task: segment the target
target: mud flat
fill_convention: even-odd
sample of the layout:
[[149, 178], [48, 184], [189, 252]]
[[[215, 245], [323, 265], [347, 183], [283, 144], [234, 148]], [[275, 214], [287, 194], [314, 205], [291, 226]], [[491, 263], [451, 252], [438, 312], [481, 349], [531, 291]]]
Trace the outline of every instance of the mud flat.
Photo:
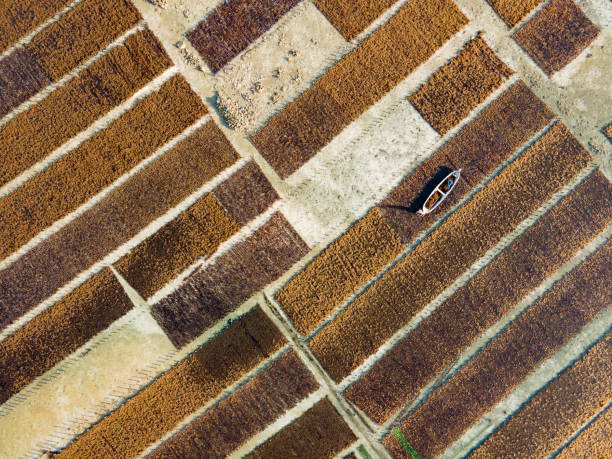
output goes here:
[[401, 341], [353, 385], [345, 393], [346, 398], [355, 404], [378, 424], [385, 422], [432, 379], [450, 365], [474, 340], [511, 310], [518, 301], [560, 267], [608, 225], [612, 219], [612, 185], [598, 170], [576, 188], [559, 203], [519, 237], [475, 277], [443, 303], [412, 332]]
[[[513, 390], [519, 383], [559, 349], [609, 305], [612, 298], [612, 287], [609, 282], [612, 271], [612, 241], [608, 242], [558, 283], [543, 297], [518, 318], [462, 369], [447, 383], [435, 392], [402, 423], [400, 429], [418, 452], [424, 456], [433, 456], [441, 453], [468, 428]], [[394, 437], [388, 434], [383, 443], [394, 457], [403, 457], [403, 451]], [[600, 410], [601, 398], [597, 403]], [[521, 446], [512, 444], [513, 449]]]
[[[472, 453], [471, 457], [482, 458], [495, 456], [512, 458], [527, 457], [549, 457], [573, 434], [595, 415], [604, 405], [612, 400], [612, 334], [608, 333], [601, 341], [595, 344], [586, 354], [540, 391], [479, 447]], [[558, 457], [604, 457], [612, 450], [609, 436], [610, 432], [602, 430], [606, 424], [611, 427], [609, 408], [561, 452]]]
[[113, 107], [120, 104], [148, 82], [170, 66], [171, 62], [158, 41], [147, 29], [128, 37], [124, 43], [114, 48], [66, 84], [52, 92], [49, 96], [16, 117], [0, 129], [0, 157], [5, 165], [0, 172], [0, 185], [5, 184], [81, 131]]
[[[315, 336], [309, 344], [314, 354], [336, 383], [347, 376], [395, 332], [409, 321], [411, 317], [439, 294], [500, 239], [540, 206], [588, 164], [590, 156], [559, 121], [539, 140], [448, 219], [434, 232], [344, 310], [334, 321]], [[452, 265], [439, 263], [450, 256], [455, 260]]]
[[189, 136], [110, 193], [96, 205], [73, 220], [58, 232], [41, 243], [0, 273], [0, 326], [3, 328], [31, 309], [77, 275], [136, 235], [140, 230], [183, 200], [217, 174], [237, 160], [238, 155], [213, 122], [209, 121]]
[[593, 41], [600, 31], [571, 0], [553, 0], [513, 36], [516, 41], [533, 59], [548, 76], [563, 68], [577, 56]]
[[179, 458], [198, 456], [202, 451], [206, 451], [208, 455], [216, 457], [225, 457], [254, 435], [259, 432], [318, 388], [317, 382], [294, 350], [290, 350], [256, 375], [247, 383], [192, 422], [157, 448], [147, 457], [162, 458], [174, 457]]

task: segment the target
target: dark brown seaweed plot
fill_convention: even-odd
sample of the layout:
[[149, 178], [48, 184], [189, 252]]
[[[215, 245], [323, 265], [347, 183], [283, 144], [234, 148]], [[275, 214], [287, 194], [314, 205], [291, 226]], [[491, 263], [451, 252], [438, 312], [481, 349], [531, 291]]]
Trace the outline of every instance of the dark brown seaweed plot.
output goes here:
[[509, 312], [522, 297], [537, 286], [608, 225], [612, 219], [612, 184], [599, 172], [595, 172], [518, 238], [475, 277], [448, 299], [345, 392], [345, 397], [356, 405], [377, 423], [382, 424], [455, 360], [475, 339]]
[[51, 82], [56, 81], [107, 45], [125, 31], [136, 24], [141, 18], [137, 10], [126, 0], [84, 0], [56, 21], [38, 33], [23, 48], [19, 48], [0, 62], [0, 117], [25, 101]]
[[175, 346], [180, 348], [199, 335], [215, 322], [236, 308], [243, 302], [266, 285], [276, 279], [307, 252], [308, 247], [281, 214], [277, 212], [262, 226], [246, 239], [221, 256], [210, 265], [195, 273], [177, 290], [152, 307], [153, 315]]
[[141, 229], [184, 199], [217, 174], [237, 160], [238, 155], [213, 121], [211, 120], [110, 193], [96, 205], [73, 220], [57, 233], [51, 236], [17, 260], [5, 270], [0, 271], [0, 329], [4, 327], [34, 307], [78, 274], [137, 234]]
[[515, 40], [533, 59], [548, 76], [562, 69], [587, 47], [595, 38], [600, 31], [571, 0], [553, 0], [513, 36]]
[[325, 398], [307, 411], [300, 417], [264, 443], [246, 457], [263, 459], [274, 458], [285, 458], [294, 457], [302, 459], [318, 459], [324, 457], [332, 457], [355, 441], [356, 437], [329, 400]]
[[[612, 400], [612, 333], [608, 333], [579, 360], [569, 367], [559, 376], [540, 391], [469, 456], [475, 458], [503, 457], [508, 458], [540, 458], [550, 457], [573, 434], [587, 422], [604, 406]], [[612, 443], [610, 439], [612, 423], [611, 411], [609, 408], [556, 457], [576, 459], [580, 457], [605, 458], [612, 450]], [[607, 423], [607, 432], [604, 427]]]
[[58, 457], [88, 457], [93, 450], [101, 457], [134, 457], [175, 427], [178, 423], [213, 399], [224, 389], [253, 369], [286, 344], [282, 334], [258, 306], [230, 324], [224, 330], [185, 359], [160, 377], [74, 440]]
[[205, 451], [208, 457], [226, 457], [248, 439], [259, 432], [318, 388], [318, 383], [294, 350], [290, 350], [259, 373], [250, 381], [189, 424], [182, 430], [155, 449], [148, 457], [161, 458], [174, 458], [198, 457]]
[[416, 92], [409, 96], [410, 101], [429, 124], [441, 134], [445, 133], [460, 122], [473, 109], [482, 102], [514, 72], [498, 58], [481, 37], [477, 37], [465, 45], [461, 52], [431, 76]]
[[[404, 243], [411, 243], [419, 232], [424, 230], [441, 217], [469, 191], [471, 186], [477, 185], [493, 172], [519, 148], [545, 126], [553, 117], [553, 113], [533, 93], [523, 82], [519, 80], [488, 106], [484, 108], [477, 118], [463, 128], [447, 143], [397, 186], [378, 207], [393, 228], [398, 232]], [[461, 179], [451, 194], [432, 215], [421, 216], [416, 215], [416, 211], [421, 208], [426, 198], [444, 176], [458, 168], [462, 168]]]
[[544, 0], [523, 0], [519, 1], [513, 0], [487, 0], [488, 2], [495, 11], [509, 27], [513, 27], [515, 25]]
[[228, 0], [222, 3], [191, 31], [187, 33], [187, 38], [209, 66], [214, 73], [218, 71], [271, 27], [301, 0]]
[[307, 336], [314, 328], [361, 285], [374, 275], [401, 252], [403, 245], [395, 232], [390, 227], [377, 209], [373, 209], [364, 217], [330, 245], [277, 293], [275, 297], [298, 331]]
[[342, 35], [348, 40], [353, 40], [387, 9], [395, 3], [393, 0], [355, 0], [351, 1], [339, 0], [313, 0], [316, 6]]
[[404, 5], [389, 21], [378, 29], [354, 50], [332, 67], [309, 89], [273, 118], [251, 138], [262, 155], [283, 178], [289, 176], [313, 156], [350, 123], [405, 78], [466, 24], [468, 20], [450, 0], [413, 0]]
[[[557, 122], [549, 131], [470, 200], [453, 214], [419, 245], [352, 303], [333, 321], [309, 342], [313, 353], [333, 379], [339, 382], [374, 352], [415, 314], [432, 300], [505, 235], [540, 206], [587, 165], [591, 158], [562, 123]], [[453, 263], [441, 263], [440, 260], [453, 260]]]
[[164, 84], [158, 91], [150, 95], [106, 128], [57, 161], [9, 195], [0, 200], [0, 239], [4, 242], [0, 247], [0, 259], [6, 257], [41, 231], [76, 208], [140, 162], [203, 115], [207, 110], [182, 76], [175, 76]]
[[90, 338], [127, 312], [132, 308], [132, 304], [123, 289], [110, 270], [107, 268], [91, 278], [70, 294], [32, 319], [0, 343], [0, 403], [4, 402], [65, 357], [76, 350]]
[[0, 12], [0, 29], [2, 32], [0, 35], [0, 54], [11, 45], [30, 32], [35, 29], [62, 9], [70, 4], [74, 0], [3, 0], [2, 9]]
[[[612, 302], [612, 241], [608, 241], [589, 258], [556, 284], [548, 293], [514, 321], [485, 348], [445, 384], [420, 405], [400, 426], [402, 433], [418, 452], [425, 457], [438, 455], [457, 439], [467, 429], [511, 392], [519, 383], [565, 344]], [[392, 435], [388, 435], [383, 443], [395, 458], [404, 457], [402, 449]], [[521, 448], [520, 444], [513, 444], [511, 448]]]
[[[88, 126], [102, 115], [126, 99], [169, 66], [171, 62], [162, 47], [150, 31], [145, 30], [128, 37], [122, 45], [116, 47], [63, 86], [57, 89], [44, 99], [16, 117], [0, 129], [0, 159], [4, 165], [0, 172], [0, 185], [11, 180]], [[0, 81], [8, 73], [0, 70]], [[22, 63], [28, 56], [21, 56]], [[0, 67], [6, 62], [2, 61]], [[28, 51], [22, 50], [22, 54]]]

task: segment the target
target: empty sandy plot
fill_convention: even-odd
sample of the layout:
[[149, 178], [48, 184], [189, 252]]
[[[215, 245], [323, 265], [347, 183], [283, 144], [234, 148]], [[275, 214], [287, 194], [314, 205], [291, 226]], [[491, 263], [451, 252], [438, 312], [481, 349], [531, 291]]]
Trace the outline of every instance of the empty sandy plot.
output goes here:
[[72, 3], [72, 0], [4, 0], [0, 17], [0, 29], [2, 33], [0, 36], [0, 53], [12, 44], [43, 23], [62, 9]]
[[308, 248], [282, 215], [277, 212], [262, 226], [246, 239], [221, 256], [210, 265], [193, 274], [180, 288], [152, 307], [153, 315], [175, 345], [180, 348], [196, 337], [215, 322], [236, 308], [243, 302], [266, 285], [276, 279], [307, 252]]
[[244, 316], [233, 322], [219, 334], [177, 365], [162, 375], [151, 384], [87, 431], [60, 453], [58, 457], [75, 457], [87, 455], [94, 451], [103, 456], [122, 457], [134, 456], [159, 439], [185, 417], [202, 407], [224, 389], [263, 361], [285, 344], [283, 336], [260, 308], [256, 307]]
[[146, 299], [198, 259], [214, 252], [220, 244], [240, 229], [240, 225], [228, 215], [213, 195], [207, 193], [188, 209], [141, 243], [113, 265], [124, 279]]
[[[479, 447], [470, 457], [479, 458], [499, 457], [512, 458], [548, 458], [575, 432], [612, 399], [612, 334], [608, 333], [603, 339], [588, 350], [586, 354], [540, 391]], [[577, 458], [581, 457], [602, 458], [607, 457], [612, 450], [610, 439], [611, 416], [609, 408], [557, 457]], [[607, 424], [607, 433], [603, 428]]]
[[86, 342], [86, 340], [105, 328], [132, 308], [132, 304], [113, 274], [109, 269], [105, 269], [75, 290], [52, 307], [37, 316], [0, 343], [0, 365], [3, 369], [0, 375], [0, 403], [2, 403]]
[[282, 177], [287, 177], [313, 156], [345, 127], [413, 71], [467, 23], [467, 19], [449, 0], [438, 0], [432, 1], [416, 0], [408, 3], [395, 15], [343, 59], [336, 64], [309, 89], [273, 118], [251, 138], [258, 150]]
[[0, 201], [0, 213], [4, 218], [0, 222], [0, 239], [6, 242], [0, 247], [0, 258], [4, 258], [44, 229], [73, 210], [140, 162], [203, 115], [207, 110], [182, 76], [176, 76], [167, 82], [156, 92], [146, 98], [105, 129], [101, 131]]
[[410, 101], [427, 121], [442, 135], [465, 118], [472, 109], [482, 102], [514, 72], [498, 58], [481, 37], [477, 37], [465, 45], [461, 52], [448, 63], [437, 71], [433, 76], [414, 93], [409, 96]]
[[306, 336], [328, 315], [357, 289], [401, 252], [403, 245], [395, 232], [391, 229], [377, 209], [373, 209], [362, 219], [352, 226], [310, 263], [277, 293], [275, 297], [298, 331]]
[[314, 0], [315, 4], [340, 33], [348, 40], [353, 40], [387, 9], [392, 6], [395, 2], [394, 0], [357, 0], [350, 2], [339, 0]]
[[[500, 166], [503, 162], [507, 161], [516, 150], [545, 126], [553, 118], [553, 113], [533, 93], [523, 82], [519, 81], [513, 85], [481, 112], [477, 118], [462, 129], [451, 139], [416, 170], [405, 179], [378, 205], [379, 210], [401, 237], [404, 243], [410, 243], [418, 234], [444, 215], [450, 209], [474, 186], [480, 183]], [[416, 211], [421, 208], [430, 193], [448, 173], [458, 168], [462, 169], [462, 178], [449, 197], [437, 208], [435, 213], [424, 216], [417, 216]]]
[[[583, 431], [567, 446], [558, 454], [559, 459], [574, 459], [578, 458], [587, 459], [590, 457], [606, 457], [612, 454], [612, 443], [610, 437], [610, 432], [612, 432], [612, 410], [609, 406], [606, 410]], [[610, 353], [608, 350], [608, 354], [603, 356], [601, 362], [605, 363], [606, 358], [610, 361]], [[609, 376], [612, 370], [608, 369], [608, 373], [602, 377], [602, 381], [607, 376]]]
[[[557, 284], [542, 298], [519, 317], [461, 370], [447, 383], [435, 392], [408, 417], [400, 426], [402, 432], [420, 454], [427, 457], [440, 454], [467, 429], [505, 397], [540, 364], [549, 358], [604, 309], [609, 306], [612, 299], [612, 285], [609, 281], [612, 274], [612, 240], [608, 242]], [[384, 440], [384, 444], [394, 457], [403, 457], [403, 449], [390, 433]], [[512, 449], [521, 447], [512, 443]], [[602, 406], [600, 398], [598, 408]], [[519, 423], [521, 429], [525, 424]]]
[[[344, 378], [408, 321], [417, 312], [440, 293], [473, 263], [525, 218], [540, 206], [587, 165], [590, 156], [559, 121], [539, 140], [448, 219], [433, 233], [351, 304], [330, 324], [311, 340], [310, 345], [315, 355], [332, 378], [338, 382]], [[453, 264], [441, 262], [453, 258]]]
[[184, 199], [217, 174], [237, 160], [238, 155], [213, 122], [211, 120], [110, 193], [96, 205], [84, 213], [0, 272], [0, 329], [4, 327], [31, 309], [81, 272], [137, 234], [141, 229]]
[[254, 161], [250, 161], [243, 167], [234, 173], [231, 177], [224, 181], [215, 188], [212, 193], [232, 218], [242, 225], [245, 224], [264, 211], [275, 201], [278, 199], [278, 195]]
[[599, 33], [598, 29], [571, 0], [553, 0], [513, 36], [516, 41], [533, 59], [548, 76], [563, 68], [570, 62], [592, 42]]
[[319, 385], [294, 350], [290, 350], [268, 366], [247, 383], [192, 422], [181, 431], [159, 446], [149, 457], [162, 458], [177, 457], [175, 458], [198, 457], [204, 450], [209, 457], [225, 457], [248, 439], [265, 428], [281, 415], [317, 389]]
[[64, 86], [57, 89], [44, 99], [16, 117], [0, 129], [0, 157], [5, 165], [0, 172], [0, 185], [8, 182], [88, 126], [106, 112], [123, 101], [156, 76], [171, 65], [171, 61], [155, 37], [146, 29], [129, 37], [122, 45], [118, 46], [83, 71]]
[[216, 73], [231, 60], [265, 32], [301, 0], [229, 0], [222, 3], [191, 31], [187, 34], [187, 38], [208, 64], [212, 71]]
[[248, 458], [297, 457], [305, 459], [310, 458], [332, 457], [355, 441], [356, 437], [329, 400], [326, 398], [307, 411], [298, 419], [286, 427], [246, 457]]
[[523, 296], [536, 287], [607, 226], [612, 219], [612, 184], [599, 172], [595, 172], [517, 239], [475, 277], [441, 305], [353, 385], [345, 392], [345, 396], [377, 423], [382, 424], [449, 365], [481, 334], [508, 313]]
[[544, 0], [524, 0], [520, 1], [510, 0], [487, 0], [490, 5], [509, 27], [513, 27], [515, 25], [532, 10]]

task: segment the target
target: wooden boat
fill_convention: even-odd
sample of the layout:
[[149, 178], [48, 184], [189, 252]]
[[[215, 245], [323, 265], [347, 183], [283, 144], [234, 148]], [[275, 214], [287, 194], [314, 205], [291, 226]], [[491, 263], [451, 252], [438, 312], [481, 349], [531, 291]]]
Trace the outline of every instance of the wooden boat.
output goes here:
[[460, 177], [461, 169], [452, 172], [442, 180], [426, 199], [425, 203], [421, 209], [416, 212], [420, 215], [425, 215], [430, 213], [438, 207], [450, 193], [456, 185]]

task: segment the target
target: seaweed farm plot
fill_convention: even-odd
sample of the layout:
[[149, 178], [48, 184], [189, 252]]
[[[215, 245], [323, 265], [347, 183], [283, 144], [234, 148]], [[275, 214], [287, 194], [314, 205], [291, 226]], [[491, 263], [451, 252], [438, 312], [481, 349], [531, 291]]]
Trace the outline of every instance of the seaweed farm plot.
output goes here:
[[[543, 204], [587, 165], [591, 158], [561, 122], [557, 122], [550, 130], [471, 199], [453, 214], [427, 238], [373, 284], [309, 342], [311, 349], [324, 368], [336, 382], [340, 382], [373, 353], [413, 316], [431, 301], [518, 224]], [[444, 266], [438, 261], [451, 256], [454, 264]]]
[[[276, 299], [299, 332], [306, 337], [337, 307], [369, 279], [400, 254], [404, 247], [449, 210], [477, 184], [481, 182], [514, 153], [516, 149], [550, 122], [552, 114], [521, 81], [513, 85], [452, 139], [406, 178], [380, 203], [364, 217], [352, 226], [276, 293]], [[462, 180], [453, 192], [452, 196], [443, 203], [435, 216], [417, 217], [416, 212], [422, 205], [428, 189], [422, 185], [429, 182], [437, 184], [442, 177], [460, 165], [462, 169]], [[334, 282], [329, 281], [333, 275]]]
[[548, 76], [562, 69], [587, 47], [595, 38], [598, 34], [599, 30], [572, 0], [553, 0], [541, 10], [541, 11], [513, 36], [516, 41], [532, 58]]
[[286, 178], [298, 169], [328, 143], [348, 125], [405, 78], [462, 28], [468, 21], [452, 2], [445, 0], [424, 1], [416, 0], [408, 3], [389, 20], [315, 82], [313, 86], [264, 125], [251, 139], [258, 150], [282, 178]]
[[445, 370], [475, 339], [509, 312], [521, 298], [536, 287], [612, 222], [612, 184], [597, 170], [531, 227], [523, 233], [492, 262], [442, 304], [344, 393], [346, 397], [377, 423], [382, 424], [414, 397], [427, 383]]
[[379, 16], [388, 8], [392, 6], [395, 2], [394, 0], [360, 0], [349, 2], [338, 0], [314, 0], [315, 4], [340, 33], [348, 40], [353, 40], [363, 31]]
[[5, 114], [35, 94], [47, 85], [60, 79], [67, 73], [92, 56], [141, 20], [140, 15], [128, 0], [84, 0], [52, 24], [33, 37], [23, 48], [19, 48], [0, 62], [0, 116]]
[[[550, 357], [612, 302], [612, 285], [609, 281], [612, 275], [612, 242], [608, 241], [586, 260], [553, 287], [549, 292], [515, 320], [482, 351], [405, 419], [400, 426], [402, 432], [420, 454], [428, 457], [439, 454], [485, 413], [500, 401], [541, 363]], [[402, 449], [392, 435], [388, 435], [383, 443], [394, 457], [403, 457]], [[600, 409], [602, 405], [600, 398], [597, 403]]]

